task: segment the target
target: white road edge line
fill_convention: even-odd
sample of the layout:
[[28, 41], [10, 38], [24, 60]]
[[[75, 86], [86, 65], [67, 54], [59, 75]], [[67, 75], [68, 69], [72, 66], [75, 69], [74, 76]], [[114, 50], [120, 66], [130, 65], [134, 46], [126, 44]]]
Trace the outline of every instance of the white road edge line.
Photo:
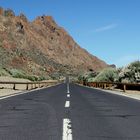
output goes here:
[[65, 105], [65, 109], [66, 108], [70, 107], [70, 101], [66, 101]]
[[67, 94], [67, 97], [70, 97], [70, 94]]
[[63, 133], [62, 140], [72, 140], [72, 129], [71, 120], [67, 118], [64, 118], [63, 121]]

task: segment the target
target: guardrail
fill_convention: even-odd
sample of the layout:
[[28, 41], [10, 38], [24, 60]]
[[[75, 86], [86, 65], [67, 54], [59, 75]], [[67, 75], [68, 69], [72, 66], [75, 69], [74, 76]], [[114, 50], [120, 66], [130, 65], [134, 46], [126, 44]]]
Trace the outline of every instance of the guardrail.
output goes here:
[[15, 87], [18, 85], [26, 85], [26, 90], [29, 90], [37, 88], [46, 87], [50, 85], [54, 85], [61, 82], [62, 81], [47, 81], [43, 82], [0, 82], [0, 88], [2, 88], [2, 89], [6, 87], [3, 85], [11, 85], [13, 90], [14, 90], [18, 89]]
[[134, 83], [125, 83], [111, 82], [86, 82], [88, 83], [84, 82], [86, 83], [80, 83], [87, 86], [99, 88], [105, 89], [109, 88], [107, 89], [111, 89], [111, 87], [116, 86], [116, 88], [124, 89], [123, 90], [125, 93], [126, 91], [126, 90], [131, 88], [135, 89], [140, 90], [140, 84]]

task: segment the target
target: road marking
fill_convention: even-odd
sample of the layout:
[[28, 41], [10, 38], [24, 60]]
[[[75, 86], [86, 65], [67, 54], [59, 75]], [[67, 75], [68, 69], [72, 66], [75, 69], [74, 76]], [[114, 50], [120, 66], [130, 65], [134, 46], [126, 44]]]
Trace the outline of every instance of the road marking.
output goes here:
[[72, 140], [72, 129], [71, 120], [67, 118], [63, 119], [63, 133], [62, 140]]
[[69, 84], [68, 82], [67, 85], [67, 93], [70, 93]]
[[70, 107], [70, 101], [66, 101], [65, 105], [65, 109], [66, 108]]
[[67, 94], [67, 97], [70, 97], [70, 94]]

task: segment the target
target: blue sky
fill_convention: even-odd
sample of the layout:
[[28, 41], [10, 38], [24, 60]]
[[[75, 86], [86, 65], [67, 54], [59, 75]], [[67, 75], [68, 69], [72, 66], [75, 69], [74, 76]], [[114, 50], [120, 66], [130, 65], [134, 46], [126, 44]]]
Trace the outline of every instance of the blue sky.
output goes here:
[[52, 15], [58, 24], [66, 29], [80, 46], [88, 50], [92, 54], [97, 56], [105, 61], [109, 64], [116, 64], [118, 67], [126, 65], [131, 62], [135, 60], [140, 60], [140, 0], [0, 0], [0, 6], [4, 8], [9, 8], [13, 9], [16, 14], [23, 12], [28, 18], [31, 22], [35, 17], [45, 14], [46, 15]]

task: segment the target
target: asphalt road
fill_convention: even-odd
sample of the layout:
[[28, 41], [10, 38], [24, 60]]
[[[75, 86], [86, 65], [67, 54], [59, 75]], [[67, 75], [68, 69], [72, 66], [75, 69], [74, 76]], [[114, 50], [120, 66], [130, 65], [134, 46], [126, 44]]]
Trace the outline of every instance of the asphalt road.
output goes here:
[[67, 93], [67, 84], [61, 84], [56, 86], [16, 96], [1, 100], [0, 101], [0, 140], [140, 140], [140, 101], [117, 95], [112, 94], [94, 89], [87, 88], [80, 86], [72, 84], [71, 83], [69, 87], [70, 93]]

